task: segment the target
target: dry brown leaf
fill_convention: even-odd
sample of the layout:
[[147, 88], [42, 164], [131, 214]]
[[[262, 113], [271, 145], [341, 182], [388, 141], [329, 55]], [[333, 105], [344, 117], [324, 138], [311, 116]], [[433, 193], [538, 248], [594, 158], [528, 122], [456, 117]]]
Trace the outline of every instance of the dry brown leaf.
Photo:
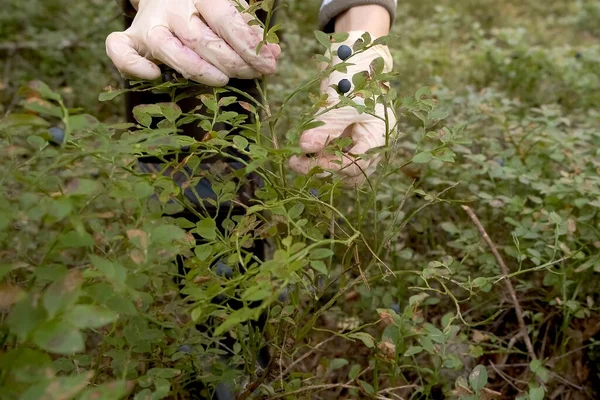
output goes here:
[[382, 322], [386, 325], [390, 325], [394, 324], [394, 320], [393, 316], [390, 312], [383, 310], [379, 312], [379, 316]]
[[472, 340], [476, 343], [481, 343], [489, 340], [490, 339], [489, 335], [481, 331], [477, 330], [473, 330], [472, 336]]
[[148, 235], [145, 231], [137, 229], [132, 229], [127, 231], [127, 237], [132, 241], [137, 240], [137, 242], [133, 242], [137, 245], [139, 245], [142, 249], [146, 250], [148, 247]]
[[391, 341], [385, 340], [381, 342], [380, 342], [378, 346], [379, 350], [382, 354], [383, 358], [389, 361], [393, 361], [395, 359], [396, 353], [396, 347]]
[[144, 255], [140, 250], [136, 249], [135, 249], [131, 251], [130, 256], [130, 257], [135, 264], [139, 265], [143, 264], [145, 260], [145, 256]]
[[490, 400], [497, 399], [502, 397], [502, 393], [484, 387], [484, 388], [481, 389], [480, 395], [480, 399], [483, 400]]
[[24, 292], [22, 288], [8, 284], [0, 285], [0, 310], [7, 310], [14, 304], [20, 300], [24, 294]]

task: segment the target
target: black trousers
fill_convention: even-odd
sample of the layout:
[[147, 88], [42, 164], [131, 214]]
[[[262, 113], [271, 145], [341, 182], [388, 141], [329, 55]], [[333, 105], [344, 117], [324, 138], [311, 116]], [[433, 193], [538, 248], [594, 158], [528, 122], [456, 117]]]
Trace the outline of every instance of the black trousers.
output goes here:
[[[170, 96], [148, 92], [128, 92], [125, 99], [127, 119], [134, 123], [133, 110], [138, 105], [172, 101]], [[139, 162], [139, 168], [143, 171], [150, 173], [157, 173], [162, 171], [164, 175], [171, 176], [183, 189], [187, 186], [185, 182], [188, 174], [180, 173], [170, 168], [165, 168], [163, 161], [153, 157], [140, 157]], [[251, 203], [255, 190], [261, 186], [261, 182], [255, 174], [248, 174], [238, 186], [237, 200], [245, 205]], [[219, 208], [219, 213], [214, 206], [204, 203], [204, 207], [196, 207], [204, 212], [208, 211], [211, 217], [215, 219], [219, 228], [224, 218], [246, 213], [244, 208], [231, 204]], [[243, 165], [224, 158], [214, 157], [204, 161], [199, 168], [210, 171], [217, 163], [222, 174], [227, 174], [228, 170], [243, 168]], [[231, 80], [229, 85], [258, 99], [259, 93], [254, 80]], [[198, 126], [198, 121], [182, 126], [182, 134], [202, 140], [206, 132]], [[195, 188], [195, 192], [202, 198], [215, 198], [210, 183], [207, 179], [202, 179]], [[184, 113], [202, 105], [201, 101], [194, 95], [178, 103]], [[257, 240], [249, 250], [259, 259], [264, 260], [265, 253], [263, 241]], [[224, 108], [224, 111], [234, 111], [239, 114], [246, 115], [248, 119], [252, 118], [251, 114], [236, 102]], [[188, 188], [181, 191], [190, 203], [198, 203], [198, 197]], [[214, 302], [225, 303], [234, 309], [243, 305], [234, 299], [215, 299]], [[194, 223], [197, 219], [196, 214], [190, 211], [183, 211], [173, 217], [183, 217]], [[184, 257], [178, 257], [178, 264], [180, 275], [185, 276], [187, 271]], [[212, 93], [212, 88], [197, 85], [191, 89], [196, 94], [203, 92]], [[172, 160], [171, 165], [178, 165], [188, 154], [182, 151]], [[259, 356], [260, 364], [268, 362], [268, 350], [264, 348]], [[232, 348], [233, 342], [230, 337], [225, 337], [225, 348]], [[125, 28], [130, 26], [133, 20], [130, 16], [125, 16]], [[261, 328], [265, 321], [262, 317], [255, 326]], [[232, 92], [225, 95], [237, 97], [243, 100], [240, 96]], [[256, 15], [264, 21], [267, 13]], [[206, 331], [208, 327], [198, 326], [199, 330]], [[197, 242], [201, 245], [202, 239], [198, 237]], [[220, 261], [218, 260], [213, 264], [218, 265]], [[230, 266], [236, 268], [239, 266]]]

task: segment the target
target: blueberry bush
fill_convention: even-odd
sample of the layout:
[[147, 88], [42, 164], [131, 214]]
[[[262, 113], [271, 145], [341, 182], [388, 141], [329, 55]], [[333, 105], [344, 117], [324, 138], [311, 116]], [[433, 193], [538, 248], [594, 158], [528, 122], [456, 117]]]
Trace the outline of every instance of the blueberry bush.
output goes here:
[[[342, 102], [369, 114], [377, 102], [392, 106], [399, 124], [391, 128], [378, 170], [363, 187], [347, 188], [335, 177], [298, 176], [287, 170], [287, 159], [298, 152], [299, 133], [314, 125], [313, 114], [325, 100], [318, 96], [319, 68], [328, 46], [344, 36], [313, 32], [319, 2], [290, 0], [280, 8], [276, 26], [266, 30], [265, 41], [281, 40], [283, 55], [277, 75], [255, 85], [258, 95], [229, 88], [180, 93], [197, 86], [175, 75], [158, 82], [133, 82], [126, 88], [102, 54], [103, 37], [118, 26], [119, 11], [109, 2], [91, 2], [81, 9], [56, 1], [9, 2], [0, 24], [2, 84], [0, 230], [0, 399], [120, 399], [202, 398], [235, 386], [237, 399], [593, 399], [600, 395], [600, 318], [598, 302], [600, 263], [600, 51], [596, 1], [529, 0], [521, 2], [427, 0], [399, 2], [397, 23], [387, 41], [395, 60], [395, 72], [385, 75], [375, 62], [371, 77], [353, 76], [355, 91]], [[140, 105], [133, 110], [136, 123], [125, 123], [121, 98], [126, 91], [163, 93], [170, 101]], [[254, 176], [259, 184], [253, 200], [238, 198], [246, 176]], [[202, 139], [179, 135], [178, 130], [193, 123], [208, 132]], [[163, 162], [157, 171], [138, 168], [138, 158], [149, 155]], [[191, 111], [179, 107], [185, 96], [194, 96], [202, 103]], [[226, 170], [221, 162], [201, 168], [216, 155], [237, 167]], [[356, 52], [378, 43], [366, 35]], [[255, 242], [265, 243], [265, 258], [254, 253]], [[330, 146], [333, 153], [349, 145], [341, 139]], [[209, 182], [211, 199], [199, 203]], [[367, 99], [362, 106], [352, 101], [357, 94]], [[381, 81], [391, 81], [391, 89], [382, 92]], [[232, 111], [230, 106], [240, 106], [248, 115]]]

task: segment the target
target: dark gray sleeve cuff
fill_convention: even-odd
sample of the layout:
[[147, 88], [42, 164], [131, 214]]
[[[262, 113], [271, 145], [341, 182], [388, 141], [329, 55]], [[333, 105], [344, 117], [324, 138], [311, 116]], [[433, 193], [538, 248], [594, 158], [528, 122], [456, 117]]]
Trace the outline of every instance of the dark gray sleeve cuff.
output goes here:
[[131, 4], [130, 0], [116, 0], [124, 14], [129, 17], [133, 18], [135, 16], [136, 12], [135, 8]]
[[335, 17], [353, 7], [364, 5], [379, 5], [385, 8], [390, 14], [390, 19], [393, 23], [396, 14], [397, 0], [323, 0], [319, 16], [319, 29], [328, 33], [333, 31], [333, 24]]

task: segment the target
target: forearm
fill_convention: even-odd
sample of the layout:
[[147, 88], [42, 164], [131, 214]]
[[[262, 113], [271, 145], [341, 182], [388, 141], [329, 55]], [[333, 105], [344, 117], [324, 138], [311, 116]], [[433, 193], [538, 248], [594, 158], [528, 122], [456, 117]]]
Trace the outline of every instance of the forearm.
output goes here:
[[389, 33], [391, 20], [389, 12], [383, 7], [378, 5], [365, 5], [354, 7], [338, 15], [335, 20], [335, 32], [366, 31], [373, 37], [385, 36]]

